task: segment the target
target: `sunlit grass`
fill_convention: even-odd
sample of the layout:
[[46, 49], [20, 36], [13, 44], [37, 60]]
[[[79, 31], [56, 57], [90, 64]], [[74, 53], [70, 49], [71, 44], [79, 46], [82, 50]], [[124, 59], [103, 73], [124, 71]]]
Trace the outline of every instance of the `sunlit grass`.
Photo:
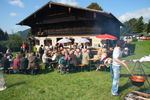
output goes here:
[[[32, 75], [12, 74], [4, 74], [7, 85], [8, 88], [4, 91], [0, 92], [0, 100], [120, 100], [122, 99], [124, 95], [133, 90], [133, 89], [134, 88], [125, 86], [125, 85], [128, 81], [128, 76], [125, 75], [129, 73], [124, 69], [126, 68], [122, 68], [121, 76], [119, 85], [120, 87], [120, 92], [121, 96], [119, 97], [115, 97], [111, 95], [111, 86], [112, 82], [110, 78], [110, 74], [109, 72], [101, 71], [96, 72], [96, 71], [85, 72], [81, 72], [61, 75], [57, 73], [57, 69], [53, 72], [45, 73], [36, 75]], [[150, 41], [146, 41], [142, 42], [136, 42], [132, 44], [136, 44], [136, 48], [134, 54], [130, 56], [125, 58], [126, 59], [138, 59], [143, 56], [145, 55], [149, 55], [150, 53]], [[147, 74], [150, 74], [150, 63], [146, 63], [149, 67], [147, 68], [143, 68], [146, 70]], [[135, 64], [129, 64], [129, 67], [132, 69], [134, 65]]]

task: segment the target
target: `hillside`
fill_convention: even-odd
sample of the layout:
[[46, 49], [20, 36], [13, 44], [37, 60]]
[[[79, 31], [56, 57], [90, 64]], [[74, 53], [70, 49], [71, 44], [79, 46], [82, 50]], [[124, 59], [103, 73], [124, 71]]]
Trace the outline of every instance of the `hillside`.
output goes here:
[[26, 38], [30, 30], [31, 29], [27, 29], [23, 31], [19, 31], [15, 33], [18, 34], [22, 37], [25, 37]]

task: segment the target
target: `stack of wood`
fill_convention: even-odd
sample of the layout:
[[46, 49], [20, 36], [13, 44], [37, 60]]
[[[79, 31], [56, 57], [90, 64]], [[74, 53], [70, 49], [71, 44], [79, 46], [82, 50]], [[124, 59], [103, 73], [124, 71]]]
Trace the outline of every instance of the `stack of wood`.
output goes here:
[[124, 100], [150, 100], [150, 94], [145, 93], [137, 91], [132, 91], [131, 93], [127, 94], [124, 98]]

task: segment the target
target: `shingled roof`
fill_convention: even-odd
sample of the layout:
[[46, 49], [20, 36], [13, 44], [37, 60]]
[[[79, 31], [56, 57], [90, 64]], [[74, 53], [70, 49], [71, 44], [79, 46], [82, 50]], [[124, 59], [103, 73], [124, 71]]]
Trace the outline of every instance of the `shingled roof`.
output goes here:
[[56, 6], [69, 8], [79, 10], [86, 11], [99, 14], [103, 15], [114, 20], [122, 26], [122, 24], [113, 14], [103, 11], [97, 10], [86, 8], [78, 7], [64, 4], [53, 2], [51, 1], [47, 3], [37, 10], [30, 15], [28, 16], [24, 19], [18, 23], [16, 24], [19, 25], [26, 25], [24, 23], [29, 19], [30, 19], [35, 16], [35, 15], [39, 13], [48, 7], [50, 8], [51, 6], [55, 5]]

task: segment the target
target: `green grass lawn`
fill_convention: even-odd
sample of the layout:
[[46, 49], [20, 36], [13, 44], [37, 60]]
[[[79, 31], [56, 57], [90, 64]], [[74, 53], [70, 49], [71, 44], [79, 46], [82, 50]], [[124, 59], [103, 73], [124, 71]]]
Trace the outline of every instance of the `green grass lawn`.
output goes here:
[[[4, 74], [7, 85], [8, 88], [4, 91], [0, 92], [0, 100], [120, 100], [122, 99], [124, 95], [128, 93], [134, 89], [140, 89], [138, 88], [133, 88], [133, 86], [128, 87], [126, 84], [128, 81], [128, 77], [126, 76], [127, 72], [124, 67], [122, 69], [121, 76], [119, 85], [121, 97], [115, 97], [111, 95], [111, 87], [112, 81], [110, 80], [110, 76], [109, 72], [102, 71], [94, 72], [96, 71], [86, 72], [80, 72], [71, 74], [67, 74], [61, 75], [57, 74], [57, 70], [44, 74], [39, 74], [34, 76], [30, 75], [14, 74], [9, 74], [11, 75], [5, 74], [5, 76]], [[150, 53], [150, 41], [145, 41], [141, 42], [136, 42], [131, 44], [135, 44], [135, 51], [132, 55], [125, 58], [126, 59], [138, 59], [143, 56], [145, 55], [149, 55]], [[148, 68], [144, 68], [147, 74], [150, 74], [150, 63], [144, 63], [149, 66]], [[130, 70], [135, 65], [133, 64], [129, 64]]]

